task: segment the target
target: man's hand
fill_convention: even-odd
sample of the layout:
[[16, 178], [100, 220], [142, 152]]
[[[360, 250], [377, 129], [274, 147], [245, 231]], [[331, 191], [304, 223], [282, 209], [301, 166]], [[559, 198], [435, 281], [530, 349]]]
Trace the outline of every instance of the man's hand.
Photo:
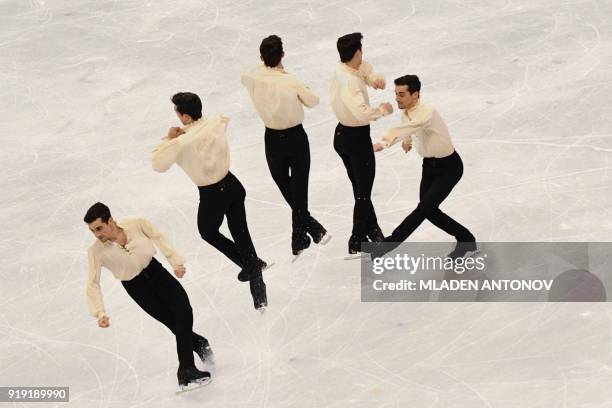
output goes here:
[[379, 78], [374, 81], [373, 82], [373, 88], [376, 89], [385, 89], [386, 83], [384, 78]]
[[405, 140], [402, 144], [402, 148], [407, 154], [412, 148], [412, 141], [410, 140]]
[[393, 106], [388, 102], [384, 103], [380, 103], [379, 108], [382, 108], [384, 112], [388, 115], [392, 113], [393, 111]]
[[375, 143], [374, 145], [373, 143], [373, 148], [374, 152], [378, 152], [384, 149], [383, 145], [380, 143]]
[[168, 139], [172, 140], [185, 133], [180, 127], [171, 127], [168, 132], [168, 136], [167, 134]]
[[103, 316], [98, 319], [98, 326], [101, 328], [108, 328], [110, 325], [110, 318], [107, 316]]
[[186, 267], [185, 269], [184, 265], [179, 265], [174, 268], [174, 272], [175, 274], [178, 278], [182, 278], [186, 272]]

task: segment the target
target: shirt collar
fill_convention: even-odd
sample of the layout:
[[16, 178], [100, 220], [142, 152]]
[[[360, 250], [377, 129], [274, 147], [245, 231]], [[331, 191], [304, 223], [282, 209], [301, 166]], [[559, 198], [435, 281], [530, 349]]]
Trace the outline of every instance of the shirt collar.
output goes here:
[[[130, 239], [130, 237], [129, 230], [126, 224], [123, 223], [119, 221], [115, 221], [117, 226], [125, 232], [127, 239], [128, 243]], [[119, 245], [119, 244], [114, 241], [108, 240], [110, 241], [103, 242], [102, 244], [107, 247], [113, 246], [114, 244]]]
[[420, 107], [421, 103], [419, 99], [416, 104], [408, 110], [404, 109], [404, 114], [408, 114], [412, 113], [417, 110]]
[[347, 64], [343, 62], [341, 62], [340, 65], [349, 73], [358, 77], [363, 77], [363, 76], [360, 70], [351, 67]]
[[284, 74], [286, 74], [286, 71], [283, 69], [285, 68], [275, 67], [271, 67], [267, 66], [264, 64], [262, 64], [262, 65], [266, 71], [271, 72], [276, 72]]
[[185, 131], [194, 126], [197, 124], [202, 123], [205, 119], [205, 117], [203, 116], [197, 120], [190, 123], [186, 125], [184, 125], [182, 129], [185, 130]]

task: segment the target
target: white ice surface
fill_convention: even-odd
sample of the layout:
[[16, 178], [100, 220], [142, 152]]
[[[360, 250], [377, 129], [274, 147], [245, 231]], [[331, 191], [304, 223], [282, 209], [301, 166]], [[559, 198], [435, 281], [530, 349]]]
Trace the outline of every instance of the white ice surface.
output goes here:
[[[336, 59], [335, 38], [352, 31], [363, 32], [365, 57], [391, 82], [397, 76], [413, 72], [422, 78], [424, 100], [437, 106], [447, 123], [466, 167], [463, 178], [442, 208], [467, 226], [483, 241], [609, 241], [612, 230], [612, 96], [612, 3], [605, 1], [212, 1], [0, 0], [0, 223], [2, 227], [0, 285], [0, 385], [69, 385], [72, 400], [56, 407], [415, 407], [518, 408], [612, 407], [611, 308], [608, 304], [360, 304], [359, 261], [344, 261], [353, 203], [347, 175], [331, 144], [335, 119], [329, 107], [329, 81]], [[101, 331], [87, 312], [84, 295], [87, 266], [86, 249], [93, 238], [82, 221], [85, 210], [97, 200], [107, 203], [117, 218], [143, 214], [163, 230], [188, 259], [185, 286], [194, 309], [195, 329], [210, 339], [218, 360], [212, 384], [196, 392], [176, 396], [174, 339], [164, 327], [140, 311], [106, 270], [101, 281], [112, 327]], [[202, 96], [206, 113], [229, 115], [232, 170], [246, 186], [249, 225], [260, 256], [277, 264], [267, 274], [270, 308], [262, 317], [252, 309], [248, 287], [234, 279], [238, 269], [198, 237], [196, 225], [197, 191], [178, 167], [162, 175], [151, 171], [150, 152], [169, 126], [178, 124], [169, 99], [174, 92], [189, 90]], [[262, 125], [238, 79], [241, 69], [258, 62], [259, 41], [273, 32], [284, 38], [286, 66], [321, 95], [321, 105], [306, 112], [305, 126], [311, 142], [310, 209], [335, 236], [329, 246], [313, 248], [294, 265], [289, 262], [290, 213], [269, 174], [264, 157]], [[420, 159], [397, 148], [379, 154], [373, 200], [383, 229], [388, 234], [417, 203]], [[427, 222], [410, 239], [417, 241], [451, 240]], [[399, 120], [396, 114], [372, 125], [373, 139]], [[370, 93], [373, 104], [393, 99], [393, 87]]]

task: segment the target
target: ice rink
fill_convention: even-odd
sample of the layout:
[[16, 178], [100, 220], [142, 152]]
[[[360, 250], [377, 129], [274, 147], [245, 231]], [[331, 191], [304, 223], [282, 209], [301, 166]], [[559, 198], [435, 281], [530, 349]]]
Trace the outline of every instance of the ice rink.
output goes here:
[[[70, 386], [70, 401], [56, 407], [230, 407], [591, 408], [612, 407], [612, 307], [604, 303], [361, 303], [359, 261], [344, 261], [352, 219], [353, 198], [346, 172], [332, 146], [335, 119], [329, 104], [329, 83], [337, 60], [336, 37], [362, 31], [364, 56], [387, 80], [387, 90], [369, 92], [372, 104], [394, 100], [392, 79], [407, 73], [420, 75], [423, 101], [439, 108], [465, 165], [463, 178], [441, 208], [473, 231], [479, 241], [611, 241], [612, 232], [612, 3], [608, 1], [283, 1], [5, 0], [0, 1], [0, 83], [1, 183], [0, 386]], [[184, 283], [194, 310], [194, 329], [208, 337], [217, 356], [212, 385], [177, 396], [175, 339], [167, 329], [140, 310], [106, 269], [101, 282], [112, 327], [102, 331], [88, 312], [84, 294], [87, 275], [87, 249], [94, 238], [81, 219], [96, 200], [108, 204], [116, 218], [144, 215], [162, 230], [188, 260]], [[193, 91], [202, 97], [205, 115], [228, 115], [232, 170], [246, 187], [249, 227], [260, 256], [277, 264], [265, 273], [270, 307], [265, 315], [254, 312], [247, 284], [236, 281], [237, 268], [199, 237], [196, 224], [198, 191], [178, 166], [163, 175], [151, 170], [150, 153], [170, 126], [179, 126], [169, 98], [177, 91]], [[286, 55], [283, 65], [321, 95], [321, 105], [306, 111], [305, 126], [311, 145], [310, 210], [335, 237], [326, 247], [313, 246], [293, 265], [290, 250], [290, 211], [269, 174], [264, 153], [263, 126], [238, 78], [242, 69], [258, 64], [260, 39], [274, 33], [282, 37]], [[420, 158], [397, 147], [378, 153], [373, 200], [382, 229], [387, 235], [418, 203]], [[414, 241], [453, 241], [426, 221], [410, 239]], [[372, 124], [373, 141], [399, 122], [397, 112]], [[4, 406], [41, 407], [41, 403], [0, 404]]]

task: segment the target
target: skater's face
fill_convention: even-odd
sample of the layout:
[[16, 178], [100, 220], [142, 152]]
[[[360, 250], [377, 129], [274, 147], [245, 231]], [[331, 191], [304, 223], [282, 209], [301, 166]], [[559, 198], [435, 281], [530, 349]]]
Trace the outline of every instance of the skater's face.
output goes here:
[[106, 242], [113, 237], [113, 232], [112, 223], [114, 222], [111, 217], [108, 223], [104, 223], [99, 217], [96, 220], [88, 224], [90, 231], [94, 234], [96, 238], [102, 242]]
[[399, 109], [409, 109], [416, 105], [419, 99], [419, 92], [410, 93], [407, 85], [395, 85], [395, 91], [396, 99]]

